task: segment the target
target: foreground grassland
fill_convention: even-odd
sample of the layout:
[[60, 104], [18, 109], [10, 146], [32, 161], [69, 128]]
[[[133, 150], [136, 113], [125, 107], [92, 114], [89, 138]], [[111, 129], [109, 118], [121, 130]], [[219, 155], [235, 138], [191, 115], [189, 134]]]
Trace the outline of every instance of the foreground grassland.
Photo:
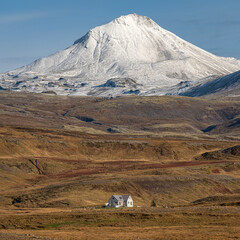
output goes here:
[[[152, 97], [143, 98], [135, 97], [110, 99], [53, 97], [40, 95], [3, 93], [0, 97], [1, 102], [0, 121], [0, 239], [20, 240], [33, 239], [156, 239], [240, 239], [240, 162], [239, 115], [240, 105], [238, 101], [214, 101], [195, 99], [190, 102], [189, 98], [171, 97]], [[113, 194], [131, 194], [134, 200], [134, 209], [107, 209], [102, 207]], [[152, 200], [156, 201], [157, 207], [150, 207]]]
[[[239, 177], [240, 169], [238, 147], [239, 143], [235, 141], [171, 140], [165, 140], [161, 138], [134, 137], [115, 135], [107, 136], [87, 134], [78, 134], [74, 132], [12, 127], [0, 127], [1, 140], [0, 189], [0, 239], [100, 239], [113, 239], [115, 235], [119, 239], [223, 239], [240, 238], [240, 181]], [[112, 194], [131, 194], [134, 199], [134, 209], [107, 209], [101, 208]], [[158, 204], [156, 208], [150, 207], [152, 199]]]
[[0, 221], [7, 226], [5, 229], [0, 230], [0, 237], [9, 237], [9, 239], [90, 239], [97, 239], [101, 238], [106, 239], [178, 239], [240, 239], [240, 214], [239, 207], [206, 207], [199, 207], [186, 207], [166, 209], [158, 208], [146, 208], [126, 210], [80, 210], [75, 209], [70, 211], [46, 209], [41, 211], [40, 209], [30, 210], [19, 210], [4, 217], [2, 211]]

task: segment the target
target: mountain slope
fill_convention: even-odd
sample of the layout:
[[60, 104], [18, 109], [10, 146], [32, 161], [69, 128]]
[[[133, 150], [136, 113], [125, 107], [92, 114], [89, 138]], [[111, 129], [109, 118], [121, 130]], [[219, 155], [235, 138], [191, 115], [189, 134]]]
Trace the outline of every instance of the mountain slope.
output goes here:
[[[174, 85], [184, 80], [189, 80], [193, 81], [210, 76], [220, 76], [232, 73], [240, 69], [240, 62], [235, 59], [218, 57], [199, 48], [181, 39], [175, 35], [158, 26], [154, 21], [146, 17], [134, 14], [120, 17], [105, 25], [97, 27], [89, 31], [86, 35], [74, 42], [72, 46], [47, 57], [39, 59], [32, 63], [2, 76], [1, 87], [7, 89], [22, 90], [34, 92], [53, 91], [59, 94], [66, 95], [73, 94], [78, 95], [113, 96], [131, 93], [147, 95], [155, 95], [156, 89]], [[127, 85], [119, 87], [107, 86], [103, 86], [106, 80], [120, 78], [124, 81], [126, 78], [130, 78], [138, 84], [137, 89]]]
[[204, 83], [200, 83], [197, 85], [193, 87], [191, 87], [185, 91], [183, 91], [180, 95], [193, 97], [202, 96], [213, 94], [217, 95], [216, 94], [224, 96], [239, 96], [240, 94], [240, 71], [231, 74], [224, 77], [220, 78], [210, 81], [208, 81]]

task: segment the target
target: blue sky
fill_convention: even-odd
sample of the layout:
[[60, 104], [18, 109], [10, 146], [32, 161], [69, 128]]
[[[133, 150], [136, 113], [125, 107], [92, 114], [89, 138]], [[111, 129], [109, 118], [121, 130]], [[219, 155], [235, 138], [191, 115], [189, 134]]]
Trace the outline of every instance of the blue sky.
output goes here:
[[0, 0], [0, 72], [5, 72], [29, 63], [38, 58], [49, 55], [55, 52], [66, 48], [83, 35], [90, 29], [96, 26], [104, 24], [122, 15], [134, 13], [150, 17], [162, 27], [176, 34], [180, 37], [200, 47], [217, 55], [240, 58], [240, 0], [234, 0], [141, 0], [83, 0]]

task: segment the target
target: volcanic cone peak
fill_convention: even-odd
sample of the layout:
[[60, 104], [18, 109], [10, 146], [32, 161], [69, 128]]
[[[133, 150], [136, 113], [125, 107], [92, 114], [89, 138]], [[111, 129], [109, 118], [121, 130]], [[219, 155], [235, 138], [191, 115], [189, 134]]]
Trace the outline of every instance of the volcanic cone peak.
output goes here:
[[[236, 71], [240, 69], [240, 61], [235, 59], [219, 57], [205, 51], [178, 37], [174, 34], [162, 28], [150, 18], [135, 14], [131, 14], [126, 16], [122, 16], [105, 25], [99, 26], [91, 30], [83, 37], [75, 41], [73, 45], [66, 49], [44, 58], [39, 59], [32, 63], [23, 67], [10, 72], [2, 77], [5, 79], [14, 76], [13, 81], [6, 82], [11, 84], [16, 79], [24, 79], [24, 91], [35, 91], [40, 92], [48, 90], [49, 85], [45, 81], [55, 81], [51, 86], [51, 90], [53, 90], [58, 94], [68, 95], [69, 94], [86, 95], [94, 89], [95, 94], [95, 87], [105, 83], [109, 79], [132, 79], [138, 84], [142, 85], [141, 94], [149, 94], [151, 95], [164, 94], [162, 89], [179, 83], [184, 80], [194, 81], [214, 75], [216, 77], [225, 75]], [[112, 89], [108, 89], [108, 95], [115, 95]], [[97, 93], [99, 95], [105, 95], [106, 91]], [[12, 86], [5, 86], [1, 86], [8, 89]], [[21, 90], [21, 85], [18, 85], [18, 90]], [[60, 81], [57, 79], [66, 79]]]
[[94, 51], [98, 52], [99, 47], [102, 53], [106, 53], [109, 49], [113, 53], [118, 52], [116, 57], [118, 61], [123, 57], [124, 58], [131, 61], [150, 62], [155, 62], [172, 59], [173, 58], [183, 58], [184, 53], [180, 48], [186, 45], [184, 41], [175, 35], [165, 30], [152, 20], [147, 17], [135, 14], [131, 14], [126, 16], [122, 16], [105, 25], [97, 27], [91, 30], [84, 36], [73, 43], [76, 44], [80, 44], [87, 48], [94, 48]]
[[129, 26], [136, 24], [137, 25], [144, 25], [150, 27], [159, 27], [157, 23], [156, 23], [151, 19], [148, 17], [139, 15], [135, 13], [133, 14], [126, 15], [124, 16], [120, 16], [120, 17], [113, 20], [112, 23], [128, 25]]

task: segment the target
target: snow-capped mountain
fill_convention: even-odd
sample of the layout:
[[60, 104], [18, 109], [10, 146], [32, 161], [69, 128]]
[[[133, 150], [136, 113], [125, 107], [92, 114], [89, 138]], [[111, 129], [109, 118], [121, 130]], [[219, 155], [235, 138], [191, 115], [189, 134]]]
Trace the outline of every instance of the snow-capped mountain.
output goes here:
[[216, 56], [201, 49], [181, 39], [172, 33], [162, 28], [148, 17], [131, 14], [126, 16], [122, 16], [105, 25], [97, 27], [91, 30], [83, 37], [75, 41], [73, 45], [66, 49], [44, 58], [39, 59], [30, 64], [5, 74], [1, 75], [0, 89], [10, 89], [20, 91], [43, 92], [53, 92], [63, 95], [83, 95], [106, 96], [115, 96], [125, 94], [156, 95], [162, 95], [166, 93], [168, 88], [178, 84], [183, 81], [197, 81], [204, 78], [209, 77], [215, 78], [232, 73], [240, 69], [240, 61], [233, 58], [225, 58]]
[[217, 94], [223, 96], [240, 96], [240, 71], [233, 73], [223, 77], [209, 81], [198, 82], [194, 84], [191, 84], [181, 89], [182, 90], [178, 92], [178, 95], [194, 97], [204, 96], [206, 95]]

